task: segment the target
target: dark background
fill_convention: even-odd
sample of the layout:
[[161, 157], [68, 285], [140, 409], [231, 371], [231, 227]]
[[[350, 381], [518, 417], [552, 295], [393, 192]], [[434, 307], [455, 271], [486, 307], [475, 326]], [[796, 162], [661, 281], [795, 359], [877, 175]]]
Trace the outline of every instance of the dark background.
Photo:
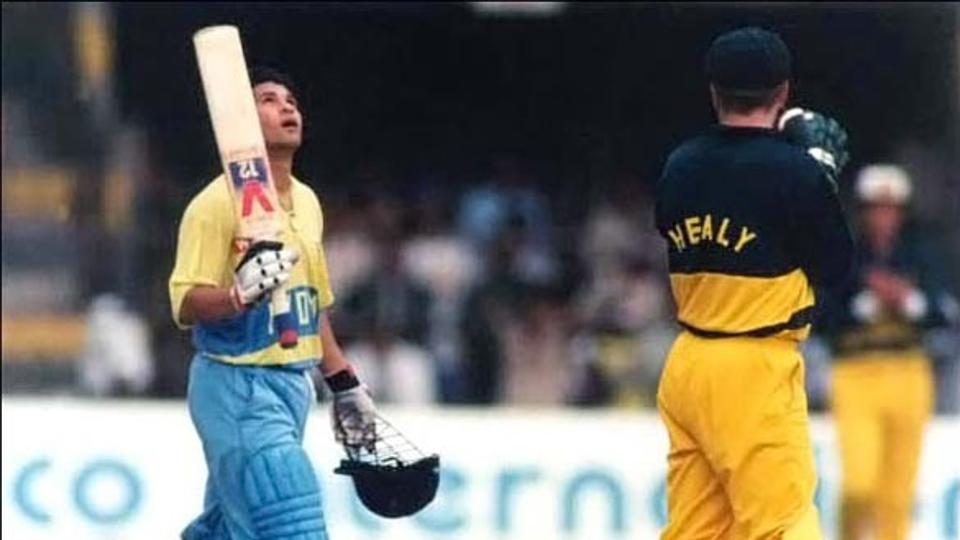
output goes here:
[[156, 162], [179, 182], [197, 187], [219, 168], [202, 96], [191, 41], [192, 32], [208, 24], [225, 23], [240, 26], [250, 64], [267, 63], [287, 70], [300, 85], [307, 116], [307, 141], [300, 153], [298, 170], [323, 192], [336, 193], [339, 188], [366, 178], [360, 171], [373, 167], [396, 190], [414, 190], [426, 184], [456, 186], [479, 179], [492, 159], [507, 156], [521, 158], [543, 183], [565, 186], [551, 191], [568, 213], [576, 213], [576, 200], [626, 171], [646, 182], [654, 181], [669, 149], [713, 120], [701, 71], [703, 52], [717, 33], [744, 24], [759, 24], [780, 32], [794, 52], [795, 102], [833, 114], [849, 129], [854, 172], [861, 163], [892, 158], [897, 147], [907, 141], [957, 157], [956, 6], [947, 4], [873, 5], [784, 5], [572, 4], [557, 18], [505, 18], [476, 16], [465, 4], [282, 4], [278, 3], [179, 5], [133, 3], [115, 5], [120, 99], [124, 116], [141, 121], [157, 146]]
[[[904, 165], [916, 184], [911, 211], [943, 262], [954, 294], [960, 294], [960, 14], [957, 3], [900, 4], [776, 3], [662, 4], [567, 3], [553, 16], [480, 14], [471, 3], [3, 3], [3, 143], [4, 389], [74, 388], [93, 300], [116, 293], [149, 329], [156, 372], [153, 395], [182, 395], [190, 336], [171, 325], [168, 287], [179, 221], [190, 198], [221, 171], [195, 60], [192, 33], [206, 25], [233, 24], [240, 28], [249, 64], [269, 64], [289, 72], [298, 83], [307, 126], [295, 173], [313, 186], [323, 201], [326, 240], [391, 231], [406, 239], [434, 232], [462, 242], [462, 219], [471, 194], [507, 185], [536, 208], [534, 241], [559, 268], [565, 295], [559, 319], [571, 334], [589, 322], [577, 317], [580, 293], [592, 291], [591, 258], [583, 254], [591, 226], [612, 202], [630, 223], [629, 245], [644, 256], [632, 275], [648, 273], [660, 288], [647, 297], [667, 296], [662, 245], [652, 229], [650, 191], [671, 148], [714, 122], [702, 69], [704, 52], [716, 35], [742, 25], [759, 25], [780, 32], [794, 54], [794, 103], [836, 116], [849, 132], [852, 160], [840, 180], [852, 224], [858, 222], [851, 190], [860, 167], [883, 160]], [[63, 335], [72, 328], [71, 347], [51, 347], [46, 335]], [[87, 52], [108, 66], [100, 75], [81, 61]], [[58, 186], [72, 188], [64, 201], [55, 197]], [[33, 332], [6, 332], [14, 321]], [[485, 253], [476, 266], [488, 266], [494, 258]], [[350, 292], [333, 284], [343, 300]]]

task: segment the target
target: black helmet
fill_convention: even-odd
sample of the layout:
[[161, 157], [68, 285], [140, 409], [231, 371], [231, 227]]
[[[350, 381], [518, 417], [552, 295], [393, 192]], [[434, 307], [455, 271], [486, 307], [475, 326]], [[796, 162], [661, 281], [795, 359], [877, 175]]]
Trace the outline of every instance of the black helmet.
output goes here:
[[357, 494], [365, 507], [374, 513], [387, 518], [405, 517], [420, 511], [434, 499], [439, 483], [439, 455], [427, 456], [382, 417], [376, 415], [376, 438], [371, 444], [363, 446], [344, 445], [347, 457], [334, 472], [352, 477]]

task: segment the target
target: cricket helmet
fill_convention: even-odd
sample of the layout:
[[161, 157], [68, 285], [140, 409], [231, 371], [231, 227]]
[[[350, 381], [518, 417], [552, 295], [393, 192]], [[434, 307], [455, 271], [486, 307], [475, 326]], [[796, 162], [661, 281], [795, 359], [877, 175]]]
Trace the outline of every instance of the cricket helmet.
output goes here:
[[366, 508], [378, 515], [388, 518], [397, 518], [412, 515], [427, 506], [435, 497], [439, 483], [439, 455], [426, 455], [380, 415], [376, 415], [376, 435], [372, 443], [362, 446], [344, 445], [347, 456], [333, 472], [352, 477], [357, 495]]

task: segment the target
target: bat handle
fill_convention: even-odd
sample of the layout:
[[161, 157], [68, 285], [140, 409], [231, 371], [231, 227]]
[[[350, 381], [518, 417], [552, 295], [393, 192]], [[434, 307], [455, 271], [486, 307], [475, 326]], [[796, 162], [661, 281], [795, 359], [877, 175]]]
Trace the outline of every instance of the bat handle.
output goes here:
[[280, 288], [274, 290], [271, 296], [271, 301], [273, 309], [273, 320], [274, 328], [279, 337], [278, 339], [282, 348], [287, 349], [295, 347], [298, 342], [298, 325], [296, 317], [290, 305], [289, 295], [287, 286], [285, 285]]

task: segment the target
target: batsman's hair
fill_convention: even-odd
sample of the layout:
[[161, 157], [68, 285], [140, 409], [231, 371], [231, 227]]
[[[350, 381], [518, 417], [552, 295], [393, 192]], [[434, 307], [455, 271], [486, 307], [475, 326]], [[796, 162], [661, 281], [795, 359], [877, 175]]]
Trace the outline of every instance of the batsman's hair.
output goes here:
[[275, 68], [261, 65], [257, 65], [249, 68], [249, 74], [251, 81], [251, 87], [266, 82], [272, 82], [283, 85], [296, 97], [300, 99], [300, 93], [298, 88], [291, 77], [287, 74]]

